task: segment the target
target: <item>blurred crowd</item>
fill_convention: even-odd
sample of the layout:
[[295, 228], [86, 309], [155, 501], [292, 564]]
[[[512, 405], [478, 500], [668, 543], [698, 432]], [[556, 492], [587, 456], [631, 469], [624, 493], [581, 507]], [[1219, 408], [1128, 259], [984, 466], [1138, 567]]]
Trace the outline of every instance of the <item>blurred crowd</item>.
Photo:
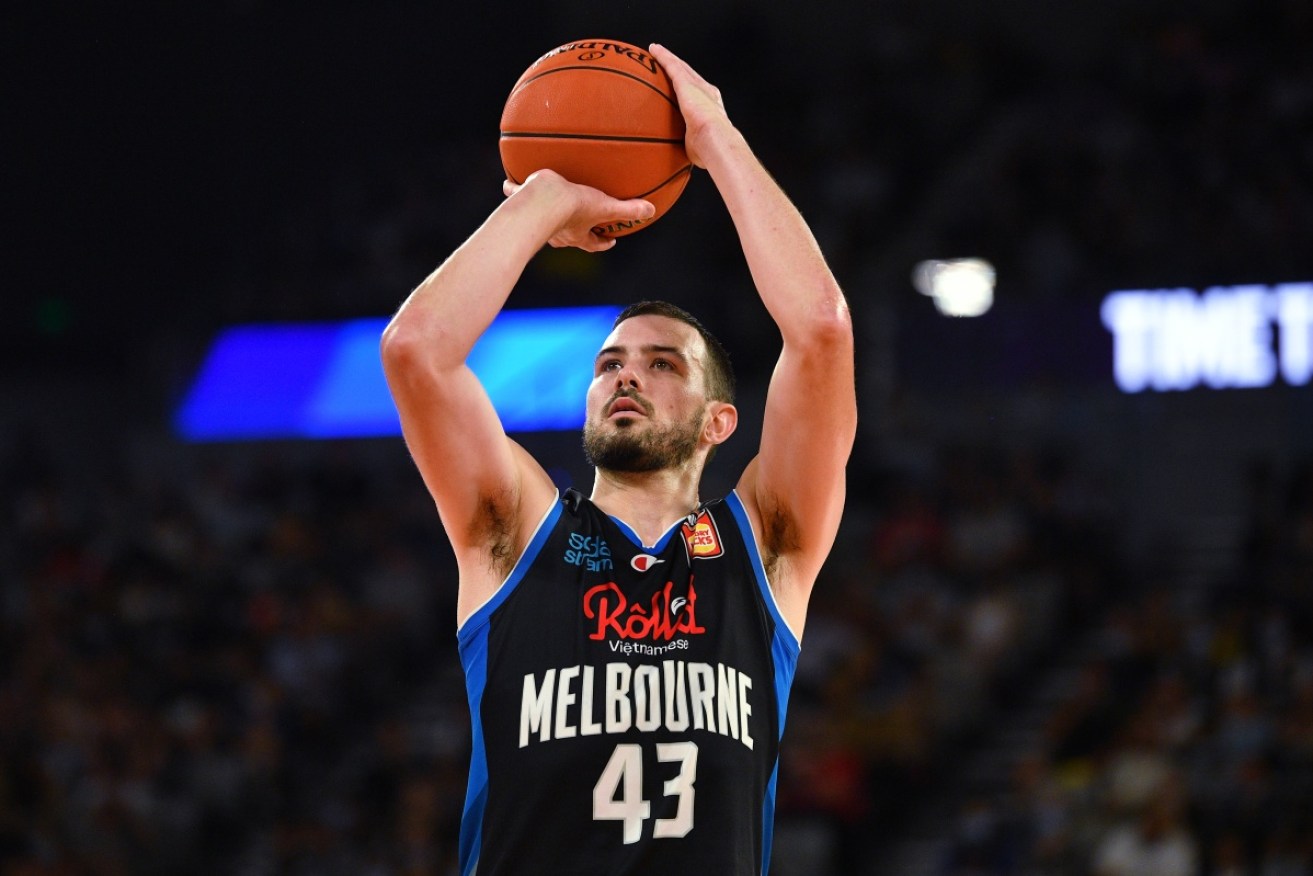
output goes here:
[[1038, 745], [1018, 761], [1010, 793], [965, 805], [954, 845], [941, 872], [947, 876], [1066, 873], [1175, 876], [1303, 876], [1313, 871], [1313, 588], [1313, 465], [1305, 464], [1281, 479], [1260, 465], [1242, 553], [1234, 570], [1196, 592], [1154, 587], [1113, 600], [1098, 617], [1093, 648], [1079, 665], [1077, 682], [1049, 715]]
[[780, 839], [775, 853], [780, 874], [861, 874], [888, 852], [888, 845], [907, 829], [914, 804], [963, 768], [966, 756], [1028, 692], [1069, 633], [1126, 584], [1106, 515], [1089, 500], [1089, 476], [1064, 451], [1006, 452], [970, 446], [948, 446], [941, 450], [934, 468], [917, 476], [903, 471], [884, 480], [849, 507], [870, 520], [832, 560], [814, 594], [790, 708], [780, 779]]
[[[104, 464], [72, 469], [35, 444], [14, 444], [0, 465], [7, 502], [0, 526], [0, 658], [0, 870], [24, 876], [144, 873], [426, 874], [451, 872], [468, 756], [468, 717], [454, 639], [454, 572], [436, 514], [399, 441], [111, 452]], [[1065, 455], [1015, 456], [957, 448], [930, 479], [894, 477], [851, 505], [855, 527], [818, 589], [793, 699], [781, 778], [778, 855], [782, 872], [854, 873], [894, 835], [901, 806], [934, 786], [936, 761], [987, 729], [990, 714], [1025, 686], [1034, 662], [1114, 581], [1104, 524], [1089, 517]]]
[[[197, 873], [414, 875], [452, 872], [469, 746], [467, 707], [454, 641], [454, 568], [433, 508], [399, 441], [233, 448], [177, 448], [75, 472], [32, 445], [11, 448], [0, 469], [8, 502], [0, 522], [0, 871], [25, 876]], [[782, 753], [775, 865], [780, 876], [870, 874], [908, 826], [914, 806], [954, 787], [951, 779], [1075, 646], [1082, 658], [1033, 746], [1017, 755], [1012, 785], [961, 800], [961, 821], [943, 824], [942, 876], [1069, 873], [1293, 876], [1313, 866], [1313, 466], [1257, 491], [1243, 559], [1232, 575], [1201, 591], [1179, 591], [1123, 564], [1107, 509], [1090, 501], [1092, 482], [1071, 453], [942, 447], [930, 471], [893, 473], [855, 494], [842, 542], [819, 582], [806, 631]]]
[[[4, 583], [0, 636], [0, 872], [16, 874], [442, 873], [449, 867], [463, 787], [468, 736], [453, 631], [454, 589], [434, 511], [399, 447], [390, 464], [366, 464], [360, 448], [325, 448], [182, 461], [154, 454], [147, 465], [114, 466], [78, 478], [33, 447], [5, 459], [0, 575]], [[436, 684], [459, 702], [434, 714], [414, 716], [426, 687]]]

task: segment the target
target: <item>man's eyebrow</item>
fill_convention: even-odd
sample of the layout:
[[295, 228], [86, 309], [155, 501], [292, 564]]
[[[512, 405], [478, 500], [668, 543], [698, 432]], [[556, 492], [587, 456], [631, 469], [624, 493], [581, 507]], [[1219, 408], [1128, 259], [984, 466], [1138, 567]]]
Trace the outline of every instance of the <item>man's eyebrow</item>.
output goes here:
[[649, 354], [665, 354], [683, 361], [687, 358], [680, 348], [674, 346], [660, 345], [647, 345], [642, 348], [643, 352]]
[[[687, 362], [687, 358], [680, 348], [674, 346], [650, 344], [639, 348], [643, 354], [663, 354]], [[621, 355], [628, 352], [628, 348], [620, 345], [613, 345], [602, 349], [597, 353], [595, 360], [611, 355]]]

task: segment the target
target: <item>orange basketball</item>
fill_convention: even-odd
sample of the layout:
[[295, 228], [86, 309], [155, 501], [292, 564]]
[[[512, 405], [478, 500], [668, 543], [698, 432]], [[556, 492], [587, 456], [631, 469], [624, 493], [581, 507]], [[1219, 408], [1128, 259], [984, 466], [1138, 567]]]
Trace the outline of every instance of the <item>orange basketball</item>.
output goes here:
[[668, 75], [647, 51], [623, 42], [597, 39], [573, 42], [550, 51], [531, 65], [516, 82], [505, 105], [500, 122], [500, 152], [507, 178], [519, 184], [535, 171], [549, 167], [571, 181], [595, 187], [618, 199], [643, 198], [654, 204], [655, 214], [645, 221], [616, 223], [593, 230], [608, 237], [625, 236], [651, 224], [672, 206], [686, 186], [692, 168], [684, 148], [685, 125]]

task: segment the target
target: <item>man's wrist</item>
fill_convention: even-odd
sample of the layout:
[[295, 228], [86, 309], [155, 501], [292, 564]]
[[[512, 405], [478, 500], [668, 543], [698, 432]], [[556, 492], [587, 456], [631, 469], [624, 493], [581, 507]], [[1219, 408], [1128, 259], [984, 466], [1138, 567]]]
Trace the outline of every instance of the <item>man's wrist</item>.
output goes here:
[[740, 130], [731, 124], [726, 124], [722, 130], [717, 131], [715, 136], [708, 137], [704, 143], [699, 144], [698, 156], [703, 166], [718, 184], [733, 177], [736, 172], [758, 161]]

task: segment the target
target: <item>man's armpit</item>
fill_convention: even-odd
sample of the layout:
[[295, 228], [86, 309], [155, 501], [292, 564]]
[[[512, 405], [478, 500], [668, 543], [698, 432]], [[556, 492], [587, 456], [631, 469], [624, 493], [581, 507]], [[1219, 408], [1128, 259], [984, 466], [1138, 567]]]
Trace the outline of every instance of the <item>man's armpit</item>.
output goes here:
[[799, 532], [796, 518], [783, 503], [770, 496], [761, 506], [763, 566], [769, 578], [774, 579], [781, 557], [796, 552], [800, 545]]
[[510, 490], [481, 496], [478, 505], [479, 510], [471, 522], [469, 534], [471, 544], [481, 546], [487, 559], [489, 571], [500, 576], [508, 574], [514, 563], [516, 555], [515, 502]]

